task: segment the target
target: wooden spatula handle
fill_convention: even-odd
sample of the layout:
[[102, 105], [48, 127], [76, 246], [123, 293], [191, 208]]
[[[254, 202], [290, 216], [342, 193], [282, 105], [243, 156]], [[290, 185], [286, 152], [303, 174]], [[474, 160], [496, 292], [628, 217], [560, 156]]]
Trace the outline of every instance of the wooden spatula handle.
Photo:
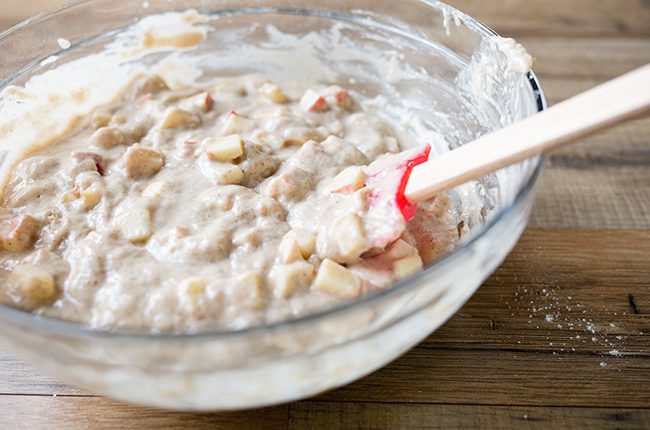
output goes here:
[[411, 203], [427, 200], [444, 191], [471, 180], [480, 178], [489, 173], [532, 157], [539, 154], [641, 114], [650, 110], [650, 64], [578, 95], [537, 114], [499, 130], [417, 166], [413, 169], [404, 193]]

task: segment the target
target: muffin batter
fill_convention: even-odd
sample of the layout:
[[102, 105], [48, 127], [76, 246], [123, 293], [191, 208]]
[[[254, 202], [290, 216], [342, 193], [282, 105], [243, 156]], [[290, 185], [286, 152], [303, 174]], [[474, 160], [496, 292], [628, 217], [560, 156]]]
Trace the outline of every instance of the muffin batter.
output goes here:
[[215, 83], [172, 90], [158, 75], [138, 76], [114, 102], [81, 119], [61, 140], [24, 158], [15, 168], [0, 208], [0, 300], [14, 306], [49, 316], [85, 323], [95, 328], [164, 331], [191, 331], [216, 327], [241, 328], [304, 315], [383, 288], [420, 270], [425, 263], [450, 250], [458, 240], [457, 220], [450, 214], [446, 195], [420, 205], [416, 215], [386, 243], [379, 244], [383, 223], [368, 219], [370, 163], [388, 153], [404, 151], [401, 134], [375, 114], [363, 111], [350, 93], [341, 87], [271, 82], [260, 75], [248, 75], [220, 79]]

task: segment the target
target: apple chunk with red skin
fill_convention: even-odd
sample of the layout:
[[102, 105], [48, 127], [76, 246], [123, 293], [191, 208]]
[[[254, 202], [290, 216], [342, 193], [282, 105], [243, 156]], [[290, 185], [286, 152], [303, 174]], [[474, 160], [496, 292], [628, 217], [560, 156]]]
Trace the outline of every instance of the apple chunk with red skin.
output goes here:
[[204, 97], [203, 103], [201, 107], [202, 107], [203, 112], [210, 112], [213, 108], [214, 104], [214, 100], [210, 93], [206, 93]]
[[314, 112], [318, 112], [323, 111], [327, 109], [327, 103], [324, 97], [315, 91], [310, 89], [308, 89], [304, 94], [300, 101], [300, 107], [305, 111]]
[[100, 176], [104, 176], [106, 167], [104, 160], [102, 156], [96, 153], [90, 152], [75, 152], [71, 154], [72, 159], [77, 163], [81, 162], [88, 159], [93, 161], [98, 172]]
[[31, 247], [38, 237], [40, 228], [39, 222], [30, 215], [22, 215], [10, 221], [8, 225], [0, 226], [0, 249], [10, 252], [17, 253], [25, 251]]

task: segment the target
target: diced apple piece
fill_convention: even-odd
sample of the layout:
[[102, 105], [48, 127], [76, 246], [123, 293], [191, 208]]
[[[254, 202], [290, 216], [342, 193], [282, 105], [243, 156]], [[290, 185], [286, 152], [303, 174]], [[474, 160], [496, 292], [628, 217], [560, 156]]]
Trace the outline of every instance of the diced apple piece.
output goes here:
[[93, 115], [91, 120], [91, 124], [92, 128], [97, 129], [95, 130], [108, 126], [113, 118], [112, 114], [102, 111], [96, 111]]
[[339, 87], [337, 87], [334, 93], [334, 97], [333, 97], [336, 102], [336, 104], [340, 106], [344, 109], [351, 109], [353, 104], [352, 98], [349, 93], [345, 90]]
[[170, 182], [162, 180], [164, 181], [156, 181], [151, 183], [144, 189], [142, 193], [143, 197], [150, 198], [161, 198], [170, 187]]
[[80, 193], [77, 189], [73, 189], [62, 194], [62, 202], [64, 203], [68, 203], [72, 202], [76, 200], [80, 197]]
[[184, 128], [192, 128], [201, 125], [201, 118], [197, 115], [178, 108], [168, 108], [165, 112], [161, 126], [163, 129]]
[[232, 110], [228, 115], [225, 121], [223, 126], [218, 134], [225, 135], [231, 135], [244, 132], [248, 130], [253, 127], [253, 122], [246, 118], [242, 117]]
[[367, 242], [366, 237], [361, 219], [357, 214], [349, 214], [335, 220], [332, 225], [332, 231], [338, 247], [341, 257], [346, 260], [355, 259], [359, 257], [364, 252], [369, 248]]
[[144, 147], [137, 144], [128, 148], [123, 157], [123, 164], [129, 177], [136, 178], [143, 178], [152, 176], [159, 172], [164, 163], [164, 158], [162, 153], [158, 151]]
[[51, 302], [56, 298], [58, 292], [52, 275], [42, 268], [37, 266], [25, 264], [21, 264], [14, 267], [8, 279], [9, 289], [9, 293], [20, 306], [30, 310], [32, 310]]
[[149, 132], [149, 126], [146, 124], [141, 122], [139, 123], [133, 124], [126, 127], [126, 132], [128, 139], [126, 144], [132, 144], [141, 141]]
[[325, 98], [328, 103], [336, 104], [344, 108], [344, 109], [348, 109], [352, 107], [353, 101], [349, 95], [348, 91], [344, 89], [339, 86], [332, 86], [324, 89], [321, 93]]
[[288, 298], [298, 290], [307, 288], [312, 282], [314, 275], [314, 267], [309, 263], [302, 261], [297, 261], [290, 264], [277, 265], [273, 268], [270, 274], [270, 280], [276, 297], [284, 298]]
[[393, 264], [393, 268], [396, 274], [399, 279], [403, 279], [408, 277], [416, 273], [421, 271], [423, 267], [423, 263], [419, 255], [412, 255], [414, 256], [407, 257], [397, 260]]
[[218, 183], [221, 185], [234, 185], [241, 184], [244, 179], [244, 172], [240, 166], [226, 163], [224, 163], [217, 168], [218, 174]]
[[201, 170], [201, 173], [213, 183], [219, 185], [236, 185], [241, 184], [245, 179], [244, 169], [239, 165], [228, 162], [211, 161], [207, 155], [201, 156], [199, 166]]
[[[99, 177], [97, 172], [86, 168], [86, 170], [78, 172], [74, 177], [75, 181], [73, 189], [63, 194], [62, 199], [64, 203], [68, 203], [80, 199], [79, 205], [86, 211], [93, 209], [101, 200], [103, 193], [103, 182]], [[77, 165], [83, 167], [92, 161], [92, 159], [85, 159]]]
[[284, 236], [284, 239], [290, 239], [295, 240], [301, 252], [302, 257], [306, 260], [313, 254], [315, 248], [316, 240], [316, 235], [310, 231], [299, 229], [293, 229]]
[[265, 305], [265, 300], [264, 291], [262, 285], [262, 278], [259, 273], [252, 271], [247, 271], [237, 278], [237, 282], [239, 286], [246, 294], [247, 304], [254, 309], [262, 309]]
[[185, 284], [185, 291], [187, 295], [194, 296], [200, 295], [205, 292], [205, 288], [207, 283], [205, 279], [201, 278], [192, 278], [187, 280]]
[[270, 100], [275, 103], [285, 103], [287, 100], [286, 96], [278, 85], [270, 83], [265, 83], [260, 87], [259, 92], [262, 96]]
[[202, 99], [202, 102], [200, 106], [201, 110], [205, 113], [210, 112], [213, 108], [214, 104], [214, 100], [211, 94], [206, 92]]
[[[91, 152], [75, 152], [71, 154], [72, 159], [77, 163], [81, 163], [85, 160], [91, 160], [94, 162], [96, 171], [102, 176], [105, 174], [105, 165], [103, 157], [101, 155]], [[87, 167], [84, 166], [84, 169], [91, 168], [91, 166]]]
[[156, 75], [151, 75], [140, 78], [134, 85], [134, 94], [138, 96], [145, 94], [157, 93], [163, 90], [168, 90], [169, 88], [163, 79]]
[[231, 161], [241, 157], [244, 153], [243, 139], [237, 134], [228, 136], [215, 138], [211, 137], [206, 138], [203, 143], [206, 149], [206, 152], [210, 158], [216, 161]]
[[145, 209], [137, 209], [125, 213], [116, 220], [117, 225], [124, 238], [133, 243], [139, 243], [147, 241], [152, 234], [152, 226], [151, 217], [149, 211]]
[[352, 100], [348, 92], [344, 90], [340, 90], [339, 92], [338, 90], [335, 96], [338, 104], [343, 107], [346, 108], [350, 108], [352, 104]]
[[351, 166], [340, 172], [332, 181], [330, 185], [331, 191], [337, 193], [347, 193], [356, 191], [363, 187], [364, 187], [367, 176], [362, 166]]
[[312, 89], [308, 89], [301, 98], [300, 103], [300, 107], [305, 111], [324, 111], [327, 107], [327, 103], [324, 97]]
[[347, 298], [353, 298], [358, 296], [360, 291], [360, 282], [356, 275], [346, 268], [329, 259], [324, 259], [320, 266], [318, 273], [314, 282], [314, 287], [329, 294], [335, 295]]
[[84, 159], [79, 161], [75, 161], [68, 170], [69, 177], [75, 181], [78, 176], [86, 173], [90, 173], [99, 174], [97, 164], [91, 159]]
[[289, 264], [303, 259], [302, 252], [296, 240], [292, 238], [285, 237], [282, 241], [278, 249], [279, 253], [279, 258], [282, 263]]
[[39, 224], [36, 219], [29, 215], [23, 215], [11, 221], [10, 223], [2, 233], [1, 241], [2, 247], [5, 251], [17, 253], [25, 251], [32, 246], [38, 236]]
[[93, 145], [103, 149], [110, 149], [114, 147], [126, 144], [126, 137], [123, 131], [117, 128], [113, 127], [105, 127], [100, 128], [91, 136], [90, 141], [91, 145]]
[[407, 242], [402, 239], [399, 239], [389, 246], [386, 251], [386, 256], [390, 258], [395, 260], [416, 255], [419, 255], [417, 249]]
[[80, 196], [82, 200], [82, 207], [86, 210], [90, 210], [94, 208], [101, 200], [102, 196], [102, 191], [98, 184], [93, 184], [80, 192]]

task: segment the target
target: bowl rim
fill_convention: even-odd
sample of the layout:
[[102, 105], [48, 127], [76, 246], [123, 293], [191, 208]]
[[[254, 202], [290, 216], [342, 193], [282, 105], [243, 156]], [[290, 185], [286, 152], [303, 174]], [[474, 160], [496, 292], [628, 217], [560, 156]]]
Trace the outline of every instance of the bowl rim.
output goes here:
[[[269, 333], [291, 327], [305, 325], [334, 316], [340, 315], [385, 299], [421, 285], [420, 281], [437, 268], [469, 249], [527, 197], [534, 190], [548, 156], [543, 155], [532, 159], [536, 163], [527, 180], [517, 191], [511, 203], [499, 209], [494, 215], [478, 232], [452, 250], [430, 264], [421, 272], [396, 283], [388, 289], [371, 293], [356, 300], [300, 317], [237, 330], [227, 329], [206, 330], [194, 332], [157, 332], [137, 330], [105, 330], [93, 328], [85, 324], [36, 314], [4, 304], [0, 304], [0, 320], [9, 320], [14, 323], [38, 330], [76, 338], [111, 338], [128, 340], [153, 339], [163, 341], [176, 341], [199, 338], [220, 339]], [[497, 32], [473, 17], [439, 0], [418, 0], [426, 5], [439, 10], [444, 9], [479, 32], [491, 36], [500, 36]], [[78, 0], [33, 16], [0, 33], [0, 40], [31, 25], [82, 4], [92, 2], [92, 0]], [[548, 103], [538, 78], [532, 69], [527, 72], [526, 76], [536, 102], [538, 113], [548, 108]], [[258, 8], [247, 8], [247, 12], [257, 9], [267, 12], [272, 11], [286, 13], [286, 9], [262, 7]]]

